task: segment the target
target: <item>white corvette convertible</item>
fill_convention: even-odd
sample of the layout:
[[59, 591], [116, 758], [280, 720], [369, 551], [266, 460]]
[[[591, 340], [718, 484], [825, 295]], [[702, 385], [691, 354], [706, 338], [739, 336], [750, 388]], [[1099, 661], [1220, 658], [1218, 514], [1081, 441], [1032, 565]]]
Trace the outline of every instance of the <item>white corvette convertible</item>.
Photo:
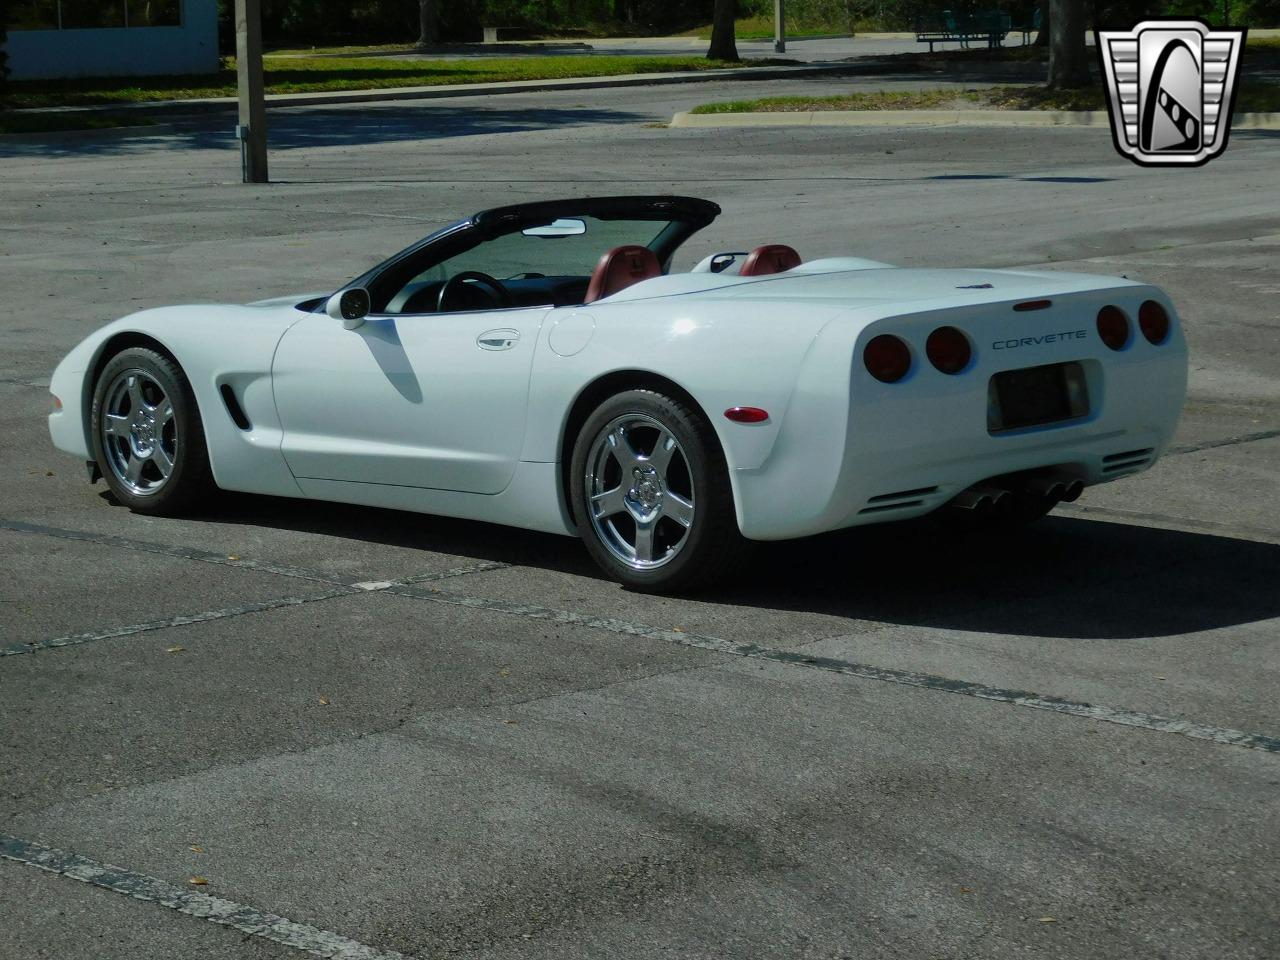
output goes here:
[[436, 232], [328, 296], [297, 296], [244, 305], [179, 306], [138, 312], [101, 328], [73, 349], [53, 373], [51, 429], [54, 445], [87, 461], [91, 481], [103, 477], [118, 500], [139, 513], [174, 514], [203, 504], [214, 488], [397, 508], [578, 535], [608, 574], [635, 588], [680, 589], [722, 573], [741, 555], [744, 540], [775, 540], [922, 515], [946, 506], [964, 508], [994, 525], [1032, 520], [1091, 486], [1149, 468], [1170, 440], [1185, 395], [1188, 354], [1173, 307], [1160, 289], [1125, 279], [1057, 272], [908, 269], [851, 257], [803, 262], [793, 249], [776, 244], [710, 255], [688, 273], [669, 272], [677, 247], [720, 213], [709, 201], [661, 195], [530, 203], [486, 211]]

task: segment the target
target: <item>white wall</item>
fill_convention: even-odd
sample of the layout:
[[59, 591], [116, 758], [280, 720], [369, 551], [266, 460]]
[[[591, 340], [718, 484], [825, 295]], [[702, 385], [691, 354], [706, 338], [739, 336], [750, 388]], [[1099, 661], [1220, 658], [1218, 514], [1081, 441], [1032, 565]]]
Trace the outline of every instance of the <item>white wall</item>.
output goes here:
[[9, 30], [6, 48], [9, 55], [10, 76], [13, 80], [100, 76], [213, 73], [218, 67], [216, 0], [182, 0], [182, 26], [51, 30]]

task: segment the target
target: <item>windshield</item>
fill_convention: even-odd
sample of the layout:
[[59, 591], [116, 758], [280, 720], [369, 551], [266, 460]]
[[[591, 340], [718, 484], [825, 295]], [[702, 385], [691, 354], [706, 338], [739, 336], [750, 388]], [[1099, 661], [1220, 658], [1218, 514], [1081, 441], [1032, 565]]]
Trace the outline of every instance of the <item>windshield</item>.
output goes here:
[[457, 283], [447, 291], [443, 305], [439, 294], [448, 281], [463, 274], [481, 274], [500, 282], [510, 302], [505, 306], [568, 305], [583, 302], [592, 272], [603, 255], [611, 249], [625, 245], [652, 246], [672, 224], [667, 220], [603, 220], [588, 216], [575, 216], [556, 219], [483, 241], [459, 253], [417, 269], [388, 296], [386, 313], [420, 313], [483, 308], [492, 298], [491, 292], [483, 289], [483, 281], [463, 278], [468, 289], [459, 290]]

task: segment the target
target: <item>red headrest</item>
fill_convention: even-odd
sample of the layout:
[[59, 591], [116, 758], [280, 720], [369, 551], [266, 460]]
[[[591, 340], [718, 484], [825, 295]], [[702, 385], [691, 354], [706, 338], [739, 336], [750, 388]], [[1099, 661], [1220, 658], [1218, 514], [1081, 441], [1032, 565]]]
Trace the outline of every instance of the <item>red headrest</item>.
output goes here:
[[802, 260], [798, 253], [791, 247], [779, 244], [770, 244], [758, 247], [750, 253], [739, 272], [739, 276], [761, 276], [783, 272], [801, 264]]
[[623, 245], [608, 251], [600, 260], [591, 278], [584, 303], [590, 303], [618, 292], [638, 282], [661, 275], [661, 266], [654, 252], [646, 247], [635, 245]]

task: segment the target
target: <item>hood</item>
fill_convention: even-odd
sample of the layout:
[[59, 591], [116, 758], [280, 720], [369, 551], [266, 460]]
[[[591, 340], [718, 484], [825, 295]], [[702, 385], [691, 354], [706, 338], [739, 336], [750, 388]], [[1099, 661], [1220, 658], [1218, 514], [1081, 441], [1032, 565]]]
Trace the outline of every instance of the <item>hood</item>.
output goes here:
[[272, 298], [252, 302], [244, 305], [249, 307], [264, 308], [273, 308], [295, 306], [311, 301], [323, 300], [331, 296], [331, 291], [327, 292], [312, 292]]

